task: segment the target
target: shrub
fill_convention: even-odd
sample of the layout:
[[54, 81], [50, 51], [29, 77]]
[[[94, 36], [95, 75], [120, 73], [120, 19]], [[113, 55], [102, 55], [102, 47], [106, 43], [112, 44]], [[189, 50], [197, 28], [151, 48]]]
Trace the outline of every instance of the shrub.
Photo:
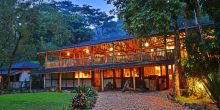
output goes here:
[[76, 96], [73, 98], [72, 103], [72, 108], [75, 109], [91, 109], [94, 105], [96, 101], [96, 99], [97, 93], [95, 89], [88, 87], [82, 86], [80, 86], [76, 88], [72, 91], [72, 93], [76, 93]]
[[83, 109], [87, 108], [87, 103], [88, 99], [87, 96], [83, 93], [80, 93], [76, 94], [77, 95], [73, 98], [72, 105], [73, 109]]

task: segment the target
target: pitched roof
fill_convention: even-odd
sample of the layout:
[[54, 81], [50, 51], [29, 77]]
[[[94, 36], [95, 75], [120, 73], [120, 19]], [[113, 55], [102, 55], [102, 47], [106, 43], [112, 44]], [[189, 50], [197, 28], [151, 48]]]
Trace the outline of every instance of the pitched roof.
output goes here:
[[[119, 41], [127, 40], [136, 38], [136, 36], [118, 36], [116, 37], [105, 38], [97, 39], [92, 39], [92, 40], [79, 43], [66, 46], [64, 46], [60, 48], [53, 50], [49, 50], [52, 51], [57, 51], [65, 49], [79, 47], [88, 46], [100, 44], [105, 43], [107, 43]], [[214, 24], [211, 22], [207, 22], [209, 23], [202, 23], [203, 26], [209, 26]], [[193, 24], [194, 25], [187, 26], [187, 28], [194, 28], [198, 27], [197, 25]], [[185, 26], [182, 26], [178, 29], [180, 30], [184, 30], [185, 28]], [[155, 35], [157, 33], [153, 32], [152, 31], [151, 35]], [[170, 30], [170, 32], [173, 32], [173, 30]], [[46, 53], [44, 52], [38, 52], [41, 53]]]
[[17, 69], [37, 69], [41, 67], [39, 64], [37, 64], [29, 62], [17, 62], [19, 63], [14, 63], [11, 68], [14, 70]]

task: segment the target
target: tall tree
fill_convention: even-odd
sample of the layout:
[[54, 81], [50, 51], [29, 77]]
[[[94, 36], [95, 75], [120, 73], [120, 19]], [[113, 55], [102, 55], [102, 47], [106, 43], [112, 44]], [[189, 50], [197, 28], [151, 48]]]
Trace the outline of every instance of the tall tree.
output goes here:
[[135, 34], [139, 37], [146, 37], [151, 36], [152, 32], [161, 33], [162, 35], [166, 35], [170, 30], [174, 30], [175, 40], [175, 71], [173, 75], [173, 95], [179, 95], [179, 84], [180, 64], [180, 47], [179, 34], [178, 17], [183, 14], [182, 8], [183, 10], [185, 6], [186, 5], [178, 0], [168, 0], [170, 1], [164, 0], [147, 0], [149, 1], [141, 0], [114, 0], [116, 1], [112, 1], [117, 5], [117, 10], [120, 16], [120, 17], [124, 19], [126, 29], [127, 29], [130, 34]]

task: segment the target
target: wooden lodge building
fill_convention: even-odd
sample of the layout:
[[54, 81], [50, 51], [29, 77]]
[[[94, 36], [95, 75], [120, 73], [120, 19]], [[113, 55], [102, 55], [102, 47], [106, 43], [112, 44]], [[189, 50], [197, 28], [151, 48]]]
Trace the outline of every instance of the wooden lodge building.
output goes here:
[[[161, 90], [168, 89], [172, 87], [172, 74], [175, 68], [174, 63], [174, 54], [175, 50], [174, 45], [174, 35], [171, 35], [166, 38], [162, 36], [152, 37], [148, 39], [138, 39], [134, 37], [119, 37], [93, 40], [72, 45], [61, 48], [56, 50], [41, 52], [37, 55], [45, 58], [45, 69], [41, 70], [35, 72], [35, 74], [41, 74], [43, 77], [43, 87], [46, 88], [55, 87], [59, 87], [60, 90], [63, 89], [76, 87], [82, 85], [95, 87], [97, 90], [102, 91], [109, 89], [107, 85], [112, 84], [113, 89], [121, 89], [127, 79], [130, 79], [132, 88], [137, 89], [139, 86], [141, 80], [145, 82], [146, 87], [150, 90]], [[181, 31], [180, 35], [181, 49], [181, 55], [182, 57], [186, 55], [185, 48], [183, 41], [184, 41], [185, 33]]]

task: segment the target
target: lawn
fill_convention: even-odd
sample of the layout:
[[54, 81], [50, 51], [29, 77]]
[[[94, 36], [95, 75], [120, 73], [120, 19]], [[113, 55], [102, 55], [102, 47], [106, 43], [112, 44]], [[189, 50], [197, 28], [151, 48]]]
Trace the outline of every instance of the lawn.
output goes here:
[[74, 94], [72, 93], [57, 93], [47, 92], [44, 92], [40, 93], [24, 93], [14, 94], [0, 95], [0, 110], [59, 110], [63, 108], [65, 106], [69, 106], [69, 105]]

